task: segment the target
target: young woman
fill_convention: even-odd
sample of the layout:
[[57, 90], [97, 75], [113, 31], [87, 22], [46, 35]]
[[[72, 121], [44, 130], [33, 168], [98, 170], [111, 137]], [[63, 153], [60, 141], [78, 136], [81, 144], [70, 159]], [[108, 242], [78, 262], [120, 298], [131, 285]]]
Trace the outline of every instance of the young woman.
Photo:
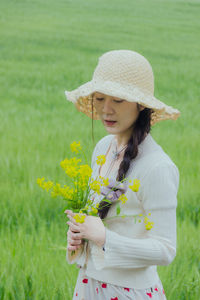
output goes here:
[[[100, 119], [109, 134], [100, 140], [95, 147], [92, 158], [93, 177], [102, 176], [109, 179], [108, 190], [124, 178], [127, 179], [118, 191], [127, 197], [127, 202], [121, 205], [121, 214], [128, 216], [124, 218], [108, 218], [116, 214], [116, 206], [119, 202], [116, 192], [113, 192], [112, 203], [109, 207], [105, 207], [104, 197], [105, 193], [93, 198], [94, 203], [99, 203], [99, 217], [86, 216], [84, 224], [77, 223], [73, 218], [73, 211], [66, 211], [69, 220], [67, 256], [68, 263], [76, 263], [80, 269], [74, 293], [73, 299], [87, 300], [102, 299], [110, 300], [141, 299], [166, 299], [163, 287], [157, 272], [157, 265], [167, 265], [172, 262], [176, 254], [176, 217], [177, 195], [179, 180], [179, 173], [177, 167], [170, 158], [156, 142], [150, 134], [151, 126], [160, 120], [175, 119], [180, 115], [179, 111], [165, 104], [154, 97], [154, 80], [152, 68], [149, 63], [142, 55], [130, 50], [114, 50], [103, 54], [100, 58], [92, 79], [75, 90], [65, 92], [67, 99], [75, 104], [78, 109], [93, 119]], [[155, 222], [152, 230], [147, 230], [144, 222], [135, 222], [131, 215], [139, 215], [148, 216], [148, 220]], [[139, 192], [133, 192], [126, 183], [134, 179], [140, 179]], [[106, 155], [106, 163], [100, 167], [96, 162], [97, 155]], [[109, 226], [104, 226], [102, 219], [104, 219]], [[88, 239], [87, 243], [82, 239]], [[74, 255], [70, 254], [75, 250]]]

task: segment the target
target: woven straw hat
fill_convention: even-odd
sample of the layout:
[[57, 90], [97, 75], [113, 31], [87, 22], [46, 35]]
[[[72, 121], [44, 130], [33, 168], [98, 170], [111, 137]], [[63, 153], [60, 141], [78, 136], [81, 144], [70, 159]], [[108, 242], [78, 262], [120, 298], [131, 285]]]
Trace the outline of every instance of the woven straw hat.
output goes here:
[[65, 94], [68, 100], [74, 103], [78, 110], [84, 113], [89, 117], [97, 120], [99, 117], [93, 105], [93, 115], [92, 112], [92, 94], [95, 92], [99, 92], [111, 96], [120, 98], [132, 102], [136, 102], [144, 106], [152, 109], [153, 111], [151, 115], [151, 126], [162, 120], [171, 119], [177, 119], [180, 114], [179, 110], [167, 105], [154, 97], [154, 77], [151, 65], [150, 64], [145, 57], [136, 52], [129, 50], [114, 50], [105, 53], [99, 57], [98, 64], [93, 74], [92, 80], [80, 86], [76, 89], [71, 91], [65, 91]]

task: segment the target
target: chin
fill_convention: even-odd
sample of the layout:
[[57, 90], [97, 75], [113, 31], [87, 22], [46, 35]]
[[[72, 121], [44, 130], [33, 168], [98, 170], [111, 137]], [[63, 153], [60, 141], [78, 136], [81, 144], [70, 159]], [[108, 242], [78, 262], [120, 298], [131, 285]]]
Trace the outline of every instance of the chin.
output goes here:
[[118, 134], [119, 132], [116, 128], [106, 127], [105, 126], [106, 131], [111, 134]]

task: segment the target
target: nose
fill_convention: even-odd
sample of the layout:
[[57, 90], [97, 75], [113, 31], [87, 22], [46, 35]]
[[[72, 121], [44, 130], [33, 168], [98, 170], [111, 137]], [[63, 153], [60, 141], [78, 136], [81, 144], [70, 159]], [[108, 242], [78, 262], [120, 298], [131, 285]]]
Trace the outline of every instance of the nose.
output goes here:
[[106, 114], [109, 114], [113, 113], [112, 101], [110, 99], [106, 98], [103, 102], [102, 112]]

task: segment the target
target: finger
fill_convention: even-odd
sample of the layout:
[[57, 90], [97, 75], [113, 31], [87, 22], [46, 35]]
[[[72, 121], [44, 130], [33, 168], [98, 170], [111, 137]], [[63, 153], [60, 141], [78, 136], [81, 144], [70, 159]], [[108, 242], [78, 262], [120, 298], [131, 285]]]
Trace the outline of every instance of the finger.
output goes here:
[[81, 240], [83, 238], [81, 233], [79, 232], [77, 232], [73, 233], [73, 232], [68, 236], [73, 240]]
[[70, 216], [72, 217], [76, 214], [72, 212], [74, 211], [69, 210], [65, 210], [67, 211], [67, 216], [69, 217]]
[[79, 223], [75, 223], [75, 224], [69, 221], [67, 223], [69, 226], [71, 231], [80, 232], [80, 228], [78, 224]]
[[69, 225], [70, 233], [69, 231], [70, 236], [75, 238], [76, 239], [80, 238], [81, 239], [82, 237], [80, 229], [81, 228], [75, 225], [70, 222], [69, 221]]
[[67, 234], [67, 239], [71, 241], [76, 241], [74, 240], [82, 242], [83, 241], [80, 233], [76, 233], [70, 232]]
[[80, 248], [81, 246], [82, 245], [79, 245], [75, 246], [69, 246], [66, 248], [70, 251], [76, 250]]
[[70, 229], [70, 226], [69, 229], [69, 235], [72, 236], [75, 234], [78, 235], [76, 234], [80, 233], [80, 230], [76, 231], [78, 230], [74, 230]]
[[74, 239], [74, 235], [78, 235], [76, 234], [81, 232], [77, 231], [75, 231], [77, 232], [69, 230], [67, 233], [67, 237], [72, 238], [70, 239]]
[[80, 245], [82, 242], [82, 240], [73, 240], [69, 238], [68, 239], [68, 244], [70, 244], [72, 246]]
[[74, 241], [68, 239], [67, 241], [67, 245], [69, 246], [73, 246], [71, 247], [76, 246], [80, 246], [84, 243], [80, 240]]
[[76, 225], [80, 224], [81, 223], [77, 223], [75, 219], [73, 218], [74, 217], [69, 215], [68, 217], [73, 224]]
[[71, 215], [71, 217], [72, 217], [76, 214], [72, 212], [74, 211], [69, 210], [65, 210], [64, 212], [67, 216], [69, 219]]
[[68, 244], [67, 249], [71, 251], [74, 250], [76, 250], [82, 246], [78, 245], [73, 245], [75, 246], [71, 245], [69, 245]]

